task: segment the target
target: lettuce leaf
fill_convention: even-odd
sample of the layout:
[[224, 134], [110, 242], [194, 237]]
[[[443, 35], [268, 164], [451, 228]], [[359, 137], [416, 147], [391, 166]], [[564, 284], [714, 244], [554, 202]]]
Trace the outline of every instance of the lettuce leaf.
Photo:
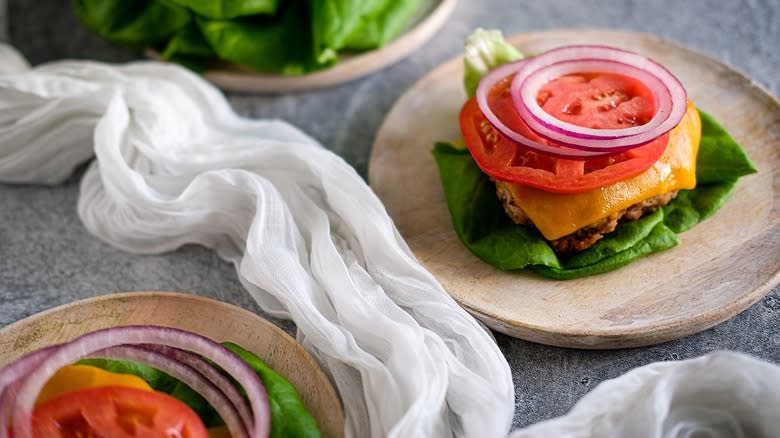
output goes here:
[[286, 379], [268, 366], [256, 355], [233, 343], [225, 342], [224, 346], [240, 356], [257, 374], [261, 379], [267, 391], [270, 406], [272, 423], [270, 438], [320, 438], [320, 432], [315, 420], [306, 409], [295, 387]]
[[193, 22], [186, 27], [178, 31], [168, 42], [161, 56], [164, 60], [181, 64], [194, 71], [198, 72], [202, 72], [214, 62], [216, 58], [216, 54], [204, 37], [197, 24]]
[[383, 46], [400, 34], [404, 28], [423, 4], [424, 0], [311, 0], [311, 23], [314, 53], [319, 63], [334, 62], [340, 50], [366, 50]]
[[472, 97], [476, 92], [477, 87], [481, 78], [494, 68], [502, 64], [518, 60], [524, 57], [516, 48], [505, 41], [502, 34], [499, 30], [486, 30], [478, 28], [467, 39], [464, 50], [464, 86], [468, 97]]
[[710, 146], [703, 151], [700, 151], [697, 160], [697, 182], [706, 184], [713, 182], [717, 183], [732, 179], [736, 179], [741, 176], [757, 172], [742, 147], [734, 147], [737, 143], [717, 121], [710, 115], [699, 111], [702, 124], [702, 143]]
[[85, 25], [101, 36], [117, 43], [136, 48], [150, 47], [168, 39], [179, 30], [185, 27], [191, 21], [191, 14], [185, 9], [176, 5], [156, 0], [74, 0], [74, 8], [76, 13]]
[[308, 16], [306, 0], [289, 0], [282, 4], [275, 16], [259, 15], [228, 20], [210, 19], [199, 17], [197, 23], [205, 39], [221, 59], [244, 65], [262, 71], [278, 72], [288, 75], [299, 75], [325, 66], [318, 64], [312, 55], [310, 48], [311, 35], [308, 28], [300, 23], [302, 16]]
[[699, 110], [702, 121], [702, 138], [697, 159], [697, 179], [699, 183], [695, 189], [680, 191], [677, 198], [661, 209], [636, 221], [621, 223], [616, 231], [607, 235], [587, 250], [571, 256], [557, 256], [538, 231], [531, 227], [516, 225], [509, 219], [495, 193], [494, 184], [478, 167], [467, 150], [457, 148], [445, 143], [437, 143], [433, 150], [456, 234], [470, 251], [488, 263], [502, 270], [528, 269], [550, 278], [570, 279], [614, 270], [646, 255], [672, 247], [680, 243], [676, 233], [684, 231], [710, 216], [724, 204], [733, 190], [739, 177], [757, 172], [744, 151], [711, 116]]
[[73, 0], [75, 12], [88, 27], [106, 39], [134, 48], [150, 47], [163, 52], [164, 59], [181, 64], [200, 72], [218, 58], [261, 71], [295, 75], [321, 70], [335, 64], [341, 51], [361, 51], [381, 47], [399, 35], [424, 4], [423, 0], [134, 0]]
[[174, 3], [191, 10], [200, 16], [217, 19], [229, 19], [244, 16], [260, 14], [274, 15], [281, 0], [168, 0], [169, 2]]

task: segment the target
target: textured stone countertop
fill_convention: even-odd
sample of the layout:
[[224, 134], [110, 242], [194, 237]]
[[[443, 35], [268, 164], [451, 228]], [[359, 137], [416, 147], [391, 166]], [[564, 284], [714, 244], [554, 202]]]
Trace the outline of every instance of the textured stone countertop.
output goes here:
[[[278, 96], [229, 93], [230, 100], [237, 112], [252, 118], [279, 117], [296, 125], [345, 158], [365, 177], [370, 149], [385, 114], [407, 88], [441, 62], [458, 54], [466, 36], [477, 26], [500, 28], [508, 35], [550, 28], [587, 27], [617, 28], [651, 33], [708, 54], [746, 73], [776, 96], [780, 93], [780, 0], [691, 1], [593, 0], [461, 0], [444, 29], [412, 56], [374, 75], [329, 89]], [[88, 234], [75, 214], [80, 172], [63, 185], [54, 187], [0, 185], [0, 327], [50, 307], [114, 291], [147, 290], [187, 291], [225, 301], [261, 313], [239, 283], [232, 267], [203, 247], [188, 246], [167, 255], [145, 256], [123, 253]], [[741, 314], [709, 330], [677, 341], [644, 348], [604, 351], [571, 350], [535, 344], [497, 334], [497, 340], [512, 368], [516, 391], [515, 428], [564, 414], [573, 404], [598, 383], [654, 361], [686, 359], [719, 349], [740, 351], [780, 364], [780, 288], [775, 287], [769, 294]], [[115, 62], [134, 59], [140, 55], [106, 42], [82, 28], [65, 0], [8, 0], [6, 15], [10, 40], [33, 64], [64, 58], [84, 58]], [[275, 321], [292, 334], [294, 327], [290, 322]]]

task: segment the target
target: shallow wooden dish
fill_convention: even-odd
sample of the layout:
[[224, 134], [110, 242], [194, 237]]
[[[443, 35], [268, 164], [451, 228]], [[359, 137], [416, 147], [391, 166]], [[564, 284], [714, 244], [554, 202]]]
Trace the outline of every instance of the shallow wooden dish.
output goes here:
[[[397, 62], [410, 54], [428, 41], [444, 24], [454, 9], [457, 0], [427, 0], [418, 13], [412, 20], [406, 31], [393, 41], [381, 48], [351, 55], [343, 55], [334, 66], [318, 72], [297, 76], [289, 76], [259, 73], [238, 66], [229, 70], [212, 70], [204, 73], [205, 78], [225, 90], [249, 92], [281, 93], [321, 88], [344, 83], [372, 73]], [[147, 55], [154, 58], [159, 58], [159, 54], [149, 51]]]
[[727, 204], [709, 219], [680, 235], [682, 243], [675, 248], [656, 254], [609, 273], [568, 281], [554, 281], [524, 272], [503, 272], [481, 261], [462, 245], [452, 228], [434, 160], [430, 152], [435, 141], [459, 139], [458, 113], [466, 97], [462, 87], [462, 60], [458, 58], [443, 64], [413, 86], [394, 106], [377, 135], [369, 164], [369, 183], [383, 201], [417, 258], [428, 268], [459, 303], [493, 329], [523, 339], [551, 345], [582, 348], [618, 348], [650, 345], [675, 339], [707, 329], [739, 313], [765, 295], [780, 279], [780, 102], [746, 76], [717, 60], [646, 34], [592, 29], [565, 29], [526, 34], [509, 38], [524, 53], [536, 53], [558, 46], [577, 43], [609, 44], [637, 51], [662, 63], [683, 81], [694, 103], [717, 118], [742, 146], [746, 148], [760, 173], [743, 178]]
[[141, 324], [163, 325], [193, 331], [219, 342], [232, 341], [253, 352], [263, 359], [266, 363], [293, 383], [301, 395], [305, 405], [316, 419], [324, 437], [344, 437], [344, 414], [340, 400], [329, 379], [310, 355], [292, 338], [273, 324], [253, 313], [229, 304], [193, 295], [169, 292], [130, 292], [101, 296], [71, 303], [39, 313], [0, 329], [0, 368], [25, 353], [49, 345], [67, 341], [93, 330], [120, 325]]

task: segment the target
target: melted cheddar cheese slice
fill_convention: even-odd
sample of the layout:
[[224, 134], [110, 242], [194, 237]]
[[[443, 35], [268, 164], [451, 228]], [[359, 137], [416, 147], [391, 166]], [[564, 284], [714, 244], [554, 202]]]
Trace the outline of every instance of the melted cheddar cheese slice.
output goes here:
[[602, 187], [593, 191], [571, 194], [557, 194], [517, 184], [506, 183], [505, 186], [511, 193], [517, 206], [522, 209], [547, 240], [554, 240], [572, 233], [582, 228], [649, 198], [675, 190], [695, 188], [696, 183], [695, 172], [696, 158], [701, 137], [701, 122], [695, 106], [689, 101], [687, 111], [680, 123], [670, 132], [669, 143], [661, 158], [650, 168], [637, 176]]

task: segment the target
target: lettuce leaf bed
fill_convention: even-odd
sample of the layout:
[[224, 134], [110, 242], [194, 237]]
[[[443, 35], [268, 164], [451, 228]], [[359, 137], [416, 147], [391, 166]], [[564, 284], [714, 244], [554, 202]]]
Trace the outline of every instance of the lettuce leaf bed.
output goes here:
[[334, 64], [341, 52], [367, 50], [381, 47], [399, 35], [423, 4], [423, 0], [137, 0], [73, 0], [74, 9], [83, 23], [99, 35], [116, 43], [135, 48], [153, 48], [162, 54], [163, 59], [180, 63], [196, 71], [202, 71], [220, 60], [234, 62], [260, 71], [296, 75], [324, 69]]
[[697, 160], [697, 187], [692, 190], [682, 190], [674, 200], [659, 210], [636, 221], [621, 222], [616, 231], [607, 235], [587, 250], [568, 256], [557, 255], [535, 228], [515, 224], [509, 219], [495, 193], [495, 186], [478, 167], [467, 150], [445, 143], [437, 143], [433, 150], [455, 231], [460, 239], [470, 251], [488, 263], [502, 270], [527, 269], [550, 278], [565, 280], [611, 271], [647, 255], [673, 247], [680, 243], [677, 233], [685, 231], [713, 214], [725, 203], [735, 187], [739, 177], [757, 172], [745, 152], [724, 129], [709, 115], [699, 110], [702, 122], [702, 137]]

